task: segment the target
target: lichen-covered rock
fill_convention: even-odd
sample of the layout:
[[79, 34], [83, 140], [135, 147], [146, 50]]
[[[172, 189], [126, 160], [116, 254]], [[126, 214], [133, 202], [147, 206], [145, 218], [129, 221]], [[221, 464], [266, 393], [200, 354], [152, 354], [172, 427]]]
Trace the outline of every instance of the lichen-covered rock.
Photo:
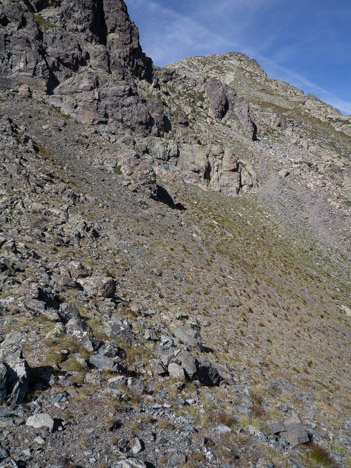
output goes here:
[[309, 437], [307, 432], [302, 424], [301, 420], [295, 411], [288, 417], [284, 420], [270, 421], [267, 424], [272, 434], [276, 434], [286, 441], [292, 446], [295, 447], [296, 445], [305, 443], [309, 442]]
[[190, 349], [197, 349], [202, 350], [202, 341], [200, 331], [200, 327], [193, 325], [186, 326], [178, 325], [175, 330], [174, 334], [176, 338]]
[[54, 425], [54, 421], [52, 417], [48, 414], [46, 413], [42, 413], [40, 414], [36, 414], [32, 416], [29, 417], [26, 422], [26, 425], [29, 426], [33, 427], [35, 429], [39, 429], [44, 427], [48, 429], [51, 433], [53, 431]]
[[95, 350], [99, 343], [93, 334], [92, 330], [83, 318], [79, 316], [75, 316], [68, 321], [66, 325], [66, 330], [67, 334], [71, 335], [76, 342], [81, 346], [86, 348], [89, 352]]
[[113, 278], [109, 277], [97, 276], [92, 276], [88, 278], [82, 278], [77, 281], [83, 288], [88, 296], [98, 296], [106, 298], [112, 298], [115, 296], [116, 288], [116, 282]]

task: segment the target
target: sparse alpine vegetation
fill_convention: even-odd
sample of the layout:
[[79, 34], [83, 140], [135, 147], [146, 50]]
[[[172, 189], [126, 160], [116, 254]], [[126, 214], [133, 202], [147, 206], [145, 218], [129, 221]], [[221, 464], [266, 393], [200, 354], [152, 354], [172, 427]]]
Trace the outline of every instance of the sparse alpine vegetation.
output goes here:
[[130, 21], [124, 1], [2, 1], [0, 31], [6, 48], [1, 51], [0, 235], [0, 465], [18, 467], [222, 467], [298, 468], [351, 467], [349, 354], [351, 334], [350, 233], [350, 118], [287, 84], [269, 79], [257, 63], [240, 53], [191, 58], [157, 69], [141, 50], [135, 25]]

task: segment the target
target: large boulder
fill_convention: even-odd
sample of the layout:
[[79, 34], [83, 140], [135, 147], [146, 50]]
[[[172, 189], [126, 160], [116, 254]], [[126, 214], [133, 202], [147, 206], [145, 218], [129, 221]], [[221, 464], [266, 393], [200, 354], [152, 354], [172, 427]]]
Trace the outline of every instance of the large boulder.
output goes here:
[[228, 110], [229, 106], [228, 100], [225, 89], [225, 85], [217, 78], [212, 78], [206, 83], [205, 89], [207, 96], [209, 100], [212, 111], [215, 117], [221, 119], [225, 116]]
[[298, 415], [294, 410], [287, 418], [283, 420], [278, 420], [270, 421], [266, 424], [270, 430], [272, 434], [276, 435], [287, 442], [293, 447], [297, 445], [309, 442], [309, 438], [308, 434], [302, 424], [301, 420]]
[[77, 279], [77, 281], [83, 288], [85, 293], [89, 296], [95, 296], [107, 298], [112, 298], [115, 296], [116, 288], [116, 282], [113, 278], [109, 277], [101, 276], [91, 276], [93, 277]]
[[22, 347], [18, 344], [14, 344], [8, 343], [3, 346], [3, 342], [0, 349], [0, 401], [7, 399], [14, 401], [15, 403], [19, 403], [23, 401], [28, 390], [29, 380], [29, 367], [22, 354]]
[[71, 335], [75, 342], [80, 346], [85, 347], [88, 351], [92, 351], [96, 349], [99, 344], [99, 342], [95, 337], [90, 327], [86, 322], [81, 316], [72, 317], [67, 323], [66, 328], [67, 334]]
[[207, 386], [218, 386], [222, 379], [219, 374], [217, 369], [210, 361], [207, 357], [200, 357], [197, 363], [197, 377], [201, 384]]
[[249, 104], [245, 98], [239, 97], [234, 89], [226, 84], [222, 83], [218, 78], [213, 77], [208, 80], [205, 86], [205, 91], [210, 104], [210, 108], [214, 117], [221, 120], [225, 117], [237, 123], [237, 129], [241, 131], [246, 136], [254, 140], [256, 136], [256, 130], [251, 118]]
[[48, 429], [51, 433], [53, 431], [54, 425], [55, 424], [53, 419], [49, 414], [45, 413], [40, 413], [42, 414], [36, 414], [29, 417], [26, 422], [26, 425], [34, 428], [35, 429], [39, 429], [44, 427]]
[[200, 332], [200, 328], [196, 325], [192, 325], [186, 326], [182, 325], [178, 325], [175, 329], [174, 335], [178, 339], [180, 343], [184, 344], [187, 348], [191, 349], [195, 349], [202, 350], [202, 341]]
[[[217, 369], [206, 356], [194, 357], [189, 351], [184, 350], [180, 351], [176, 351], [173, 357], [170, 358], [170, 362], [168, 365], [168, 372], [170, 376], [179, 379], [197, 380], [204, 386], [208, 386], [210, 387], [219, 385], [223, 379], [220, 375]], [[164, 373], [158, 372], [159, 376]]]

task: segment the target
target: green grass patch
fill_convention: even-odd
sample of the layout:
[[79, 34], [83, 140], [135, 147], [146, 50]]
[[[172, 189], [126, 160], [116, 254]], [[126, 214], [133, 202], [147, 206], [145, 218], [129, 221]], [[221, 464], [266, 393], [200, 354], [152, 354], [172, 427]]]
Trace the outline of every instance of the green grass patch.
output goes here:
[[45, 19], [42, 16], [38, 14], [33, 13], [33, 19], [40, 29], [45, 29], [43, 30], [55, 28], [56, 26]]
[[39, 142], [38, 141], [33, 139], [33, 144], [35, 152], [41, 156], [42, 156], [45, 158], [51, 158], [53, 157], [53, 153], [45, 147]]
[[308, 446], [309, 450], [309, 458], [314, 462], [320, 467], [333, 468], [337, 468], [337, 465], [326, 450], [320, 446], [314, 443], [310, 443]]
[[114, 173], [117, 175], [122, 175], [123, 173], [122, 174], [122, 169], [120, 165], [117, 165], [114, 169]]

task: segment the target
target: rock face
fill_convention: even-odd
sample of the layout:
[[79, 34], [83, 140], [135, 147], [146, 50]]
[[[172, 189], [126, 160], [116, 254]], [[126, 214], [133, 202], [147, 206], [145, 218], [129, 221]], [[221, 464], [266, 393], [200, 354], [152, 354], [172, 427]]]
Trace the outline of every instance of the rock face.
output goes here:
[[[153, 74], [152, 61], [141, 51], [137, 28], [129, 18], [125, 3], [121, 0], [81, 0], [74, 2], [66, 0], [54, 2], [49, 1], [29, 2], [8, 0], [3, 2], [0, 61], [0, 72], [3, 85], [14, 87], [18, 82], [33, 86], [36, 92], [45, 91], [50, 97], [49, 101], [82, 122], [99, 124], [112, 135], [128, 128], [137, 134], [147, 134], [154, 126], [154, 120], [145, 103], [139, 96], [135, 84], [135, 79], [151, 81]], [[159, 121], [159, 113], [155, 119]]]

